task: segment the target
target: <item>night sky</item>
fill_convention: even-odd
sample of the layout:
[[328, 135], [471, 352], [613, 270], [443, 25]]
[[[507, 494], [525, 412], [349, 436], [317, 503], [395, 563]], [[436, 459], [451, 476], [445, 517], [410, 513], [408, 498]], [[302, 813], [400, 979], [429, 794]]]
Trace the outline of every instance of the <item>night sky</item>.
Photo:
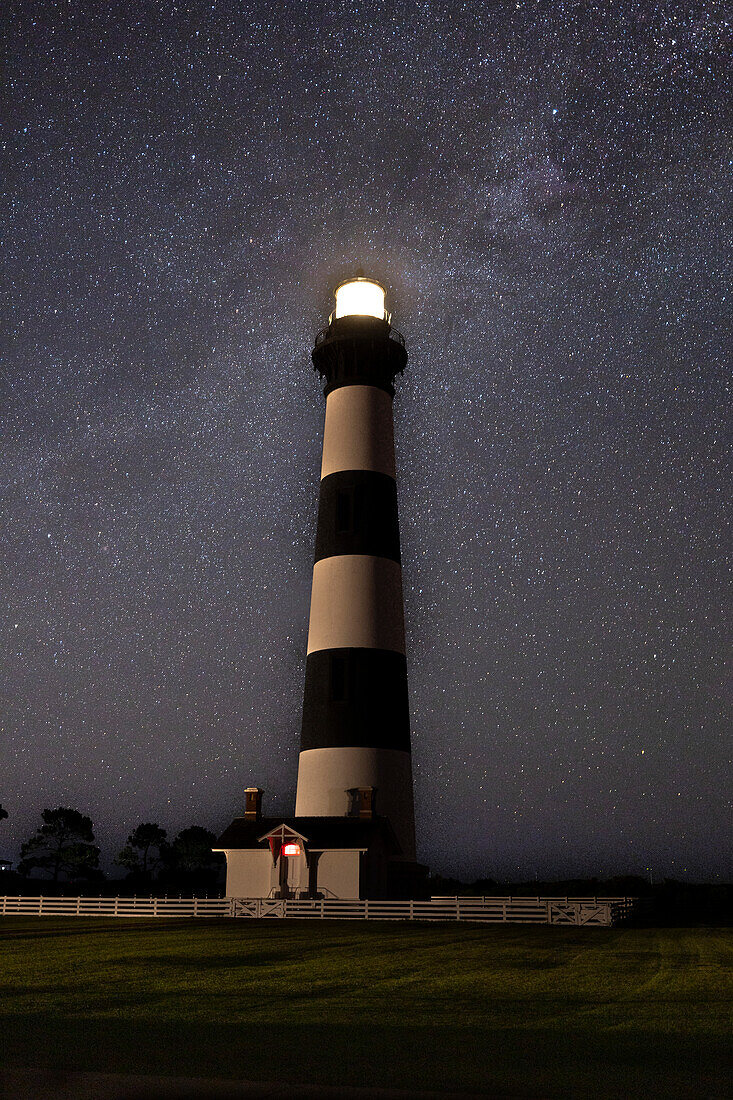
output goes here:
[[324, 403], [309, 351], [332, 306], [332, 287], [359, 267], [384, 282], [410, 357], [395, 403], [419, 856], [437, 870], [477, 877], [636, 873], [697, 879], [730, 874], [730, 689], [724, 677], [729, 492], [725, 434], [729, 328], [731, 9], [723, 3], [588, 2], [242, 2], [113, 4], [22, 0], [5, 6], [2, 275], [0, 613], [0, 800], [11, 816], [0, 825], [0, 854], [14, 857], [46, 806], [71, 805], [91, 815], [107, 861], [141, 819], [175, 830], [197, 822], [218, 831], [242, 808], [245, 785], [265, 788], [265, 812], [293, 812]]

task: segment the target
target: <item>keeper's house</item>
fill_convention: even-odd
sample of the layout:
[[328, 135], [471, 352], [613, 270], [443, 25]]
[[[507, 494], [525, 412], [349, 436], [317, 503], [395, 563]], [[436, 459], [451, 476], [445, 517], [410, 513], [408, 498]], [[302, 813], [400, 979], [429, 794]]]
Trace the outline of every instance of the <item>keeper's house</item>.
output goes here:
[[262, 791], [257, 788], [248, 788], [245, 793], [245, 815], [233, 821], [218, 840], [215, 850], [224, 852], [227, 862], [226, 895], [236, 897], [311, 899], [330, 898], [351, 899], [393, 896], [390, 868], [393, 860], [402, 854], [389, 820], [373, 815], [373, 793], [370, 787], [352, 791], [353, 810], [351, 816], [275, 817], [263, 817], [261, 813]]

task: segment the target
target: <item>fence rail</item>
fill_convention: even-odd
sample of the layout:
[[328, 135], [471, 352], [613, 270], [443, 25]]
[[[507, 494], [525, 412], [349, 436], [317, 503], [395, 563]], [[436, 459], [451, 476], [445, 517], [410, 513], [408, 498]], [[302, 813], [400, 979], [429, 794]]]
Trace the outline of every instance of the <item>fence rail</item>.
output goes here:
[[585, 926], [611, 926], [629, 915], [634, 905], [634, 898], [504, 897], [443, 897], [422, 901], [343, 900], [336, 899], [300, 900], [230, 898], [210, 899], [50, 897], [44, 896], [0, 897], [0, 915], [55, 916], [160, 917], [202, 918], [207, 917], [231, 917], [247, 919], [353, 919], [443, 921], [464, 921], [484, 923], [524, 923]]
[[611, 926], [630, 914], [634, 898], [547, 898], [501, 897], [493, 898], [455, 897], [451, 898], [434, 898], [428, 901], [324, 900], [232, 899], [233, 916], [243, 918], [355, 919], [442, 921], [465, 921], [487, 923], [526, 923], [564, 925]]
[[111, 897], [5, 896], [0, 898], [0, 915], [146, 917], [231, 917], [231, 899], [225, 898], [212, 899], [192, 898], [187, 899]]

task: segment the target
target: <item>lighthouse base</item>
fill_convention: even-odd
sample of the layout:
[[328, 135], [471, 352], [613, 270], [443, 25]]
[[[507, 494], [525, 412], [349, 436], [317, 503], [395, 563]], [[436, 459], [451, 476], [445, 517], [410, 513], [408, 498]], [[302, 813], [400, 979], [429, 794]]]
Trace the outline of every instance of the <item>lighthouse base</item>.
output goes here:
[[374, 793], [376, 810], [380, 816], [389, 820], [398, 842], [402, 859], [415, 862], [415, 838], [411, 754], [406, 751], [375, 747], [347, 746], [306, 749], [300, 753], [295, 811], [297, 817], [344, 817], [352, 812], [352, 791], [371, 787]]

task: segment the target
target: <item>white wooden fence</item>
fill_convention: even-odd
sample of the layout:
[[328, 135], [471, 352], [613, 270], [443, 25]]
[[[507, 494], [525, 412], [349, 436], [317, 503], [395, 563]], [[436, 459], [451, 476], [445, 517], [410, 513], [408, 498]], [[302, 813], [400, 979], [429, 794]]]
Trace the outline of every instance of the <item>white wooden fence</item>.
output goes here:
[[231, 917], [231, 898], [208, 899], [194, 898], [182, 899], [142, 897], [92, 897], [6, 896], [0, 898], [0, 915], [57, 916], [157, 917]]
[[525, 923], [567, 925], [611, 926], [630, 914], [634, 898], [610, 898], [444, 897], [421, 901], [341, 900], [333, 899], [315, 900], [233, 899], [233, 916], [246, 918], [357, 919], [438, 921], [466, 921], [486, 923]]
[[525, 923], [585, 926], [611, 926], [630, 914], [635, 899], [624, 897], [605, 898], [533, 897], [437, 897], [424, 901], [343, 900], [336, 899], [300, 900], [228, 898], [217, 899], [117, 898], [20, 896], [16, 897], [0, 897], [0, 915], [58, 916], [157, 917], [229, 917], [249, 919], [277, 918], [300, 919], [355, 919], [482, 922], [487, 923]]

